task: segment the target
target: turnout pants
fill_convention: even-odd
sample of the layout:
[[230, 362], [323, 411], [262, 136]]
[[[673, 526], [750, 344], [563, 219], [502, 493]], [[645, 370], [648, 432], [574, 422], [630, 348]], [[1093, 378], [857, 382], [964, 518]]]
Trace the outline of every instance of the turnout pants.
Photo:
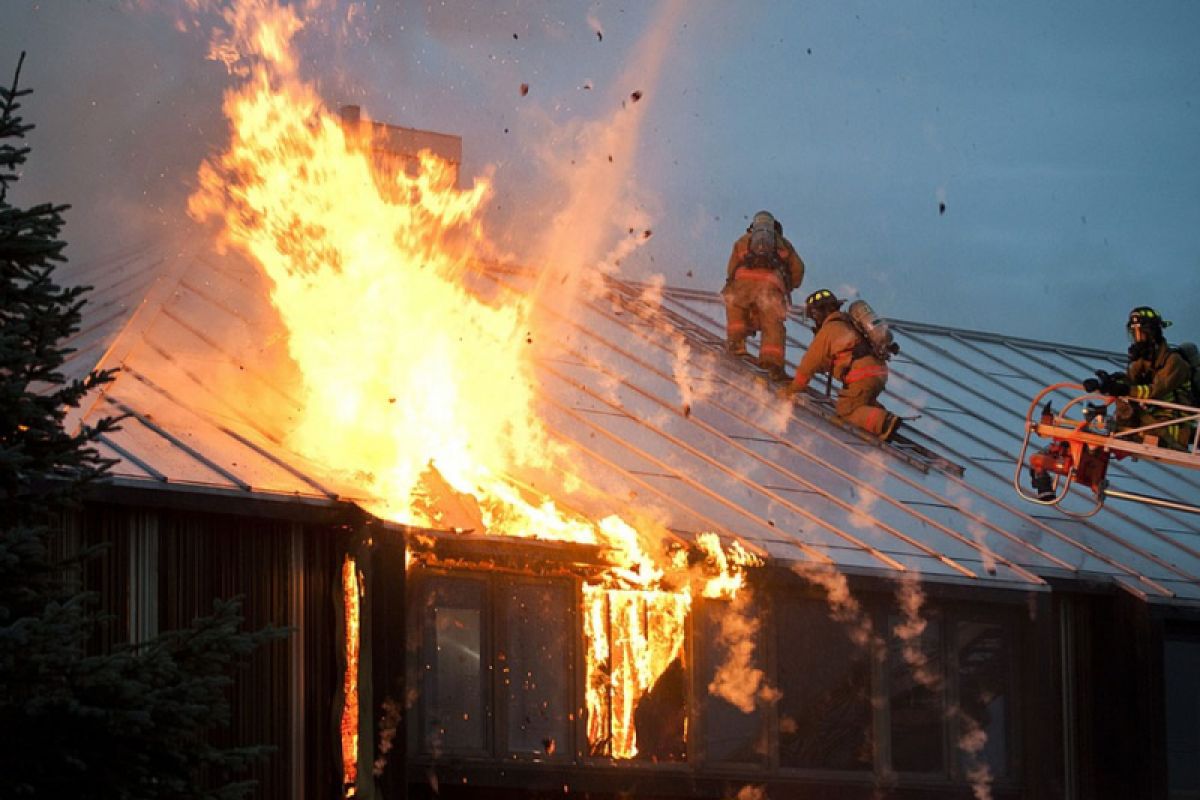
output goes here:
[[726, 306], [727, 328], [727, 342], [734, 347], [743, 345], [747, 336], [754, 333], [752, 319], [756, 318], [762, 333], [759, 361], [762, 367], [784, 367], [786, 302], [784, 293], [779, 283], [780, 279], [774, 271], [760, 270], [740, 270], [733, 282], [722, 292]]
[[885, 388], [886, 376], [873, 376], [858, 380], [844, 386], [838, 395], [835, 406], [835, 410], [839, 417], [874, 435], [879, 435], [883, 431], [889, 412], [878, 402], [878, 398]]

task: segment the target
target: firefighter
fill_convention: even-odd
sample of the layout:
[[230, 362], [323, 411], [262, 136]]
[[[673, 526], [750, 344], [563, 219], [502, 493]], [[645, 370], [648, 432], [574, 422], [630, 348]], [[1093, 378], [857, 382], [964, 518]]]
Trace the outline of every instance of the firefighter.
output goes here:
[[759, 330], [763, 331], [758, 361], [774, 381], [786, 381], [785, 364], [785, 320], [792, 291], [800, 286], [804, 276], [805, 266], [792, 244], [784, 237], [782, 225], [767, 210], [754, 214], [751, 224], [735, 243], [727, 265], [727, 281], [721, 293], [726, 303], [727, 333], [727, 349], [732, 355], [741, 356], [746, 353], [745, 339]]
[[[1131, 343], [1128, 349], [1128, 365], [1125, 373], [1109, 373], [1098, 370], [1095, 377], [1082, 382], [1086, 390], [1120, 398], [1128, 397], [1137, 400], [1150, 399], [1190, 406], [1192, 400], [1191, 367], [1186, 358], [1167, 343], [1162, 331], [1171, 324], [1150, 306], [1138, 306], [1129, 313], [1126, 327]], [[1183, 412], [1120, 400], [1117, 404], [1116, 417], [1118, 430], [1156, 424], [1180, 416]], [[1159, 445], [1186, 451], [1194, 432], [1192, 425], [1180, 424], [1152, 430], [1146, 435], [1157, 436]]]
[[839, 417], [886, 441], [893, 436], [900, 423], [900, 418], [883, 407], [877, 400], [885, 387], [888, 373], [886, 364], [874, 355], [866, 338], [840, 309], [842, 302], [829, 290], [821, 289], [806, 297], [805, 314], [814, 322], [815, 330], [813, 341], [798, 366], [793, 381], [782, 393], [790, 398], [804, 390], [815, 373], [824, 372], [843, 383], [835, 405], [835, 410]]

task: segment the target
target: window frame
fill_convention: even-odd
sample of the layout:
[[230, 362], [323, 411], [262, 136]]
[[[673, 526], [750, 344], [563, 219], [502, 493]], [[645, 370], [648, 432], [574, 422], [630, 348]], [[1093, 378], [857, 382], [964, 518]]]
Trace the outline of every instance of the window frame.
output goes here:
[[[578, 608], [579, 594], [578, 581], [561, 579], [507, 575], [495, 575], [490, 582], [494, 638], [492, 657], [495, 666], [492, 672], [494, 750], [498, 758], [525, 763], [568, 763], [576, 759], [580, 721], [579, 706], [580, 691], [577, 642], [581, 641]], [[504, 618], [505, 600], [502, 595], [508, 588], [518, 586], [549, 587], [561, 587], [570, 598], [566, 611], [565, 636], [572, 639], [563, 643], [566, 649], [563, 660], [566, 666], [564, 708], [566, 716], [566, 742], [557, 743], [553, 754], [539, 755], [513, 749], [509, 740], [508, 728], [511, 712], [507, 701], [503, 670], [500, 665], [500, 654], [510, 652], [512, 648], [507, 622]]]
[[[698, 733], [689, 740], [689, 758], [700, 771], [744, 773], [750, 771], [764, 773], [777, 768], [776, 703], [759, 704], [756, 709], [759, 716], [758, 735], [764, 743], [766, 752], [757, 759], [752, 761], [738, 761], [710, 757], [707, 746], [707, 733], [710, 705], [714, 700], [707, 690], [712, 677], [712, 670], [717, 664], [701, 658], [701, 647], [698, 635], [712, 620], [712, 609], [721, 607], [729, 608], [731, 601], [721, 599], [699, 598], [693, 603], [686, 646], [691, 648], [692, 719], [690, 728]], [[771, 614], [768, 601], [764, 601], [764, 592], [755, 594], [754, 602], [760, 625], [755, 644], [755, 665], [765, 673], [767, 685], [775, 686], [776, 667], [771, 639]]]
[[[961, 719], [946, 710], [959, 707], [961, 687], [957, 656], [952, 643], [961, 622], [997, 625], [1003, 630], [1007, 652], [1005, 657], [1007, 702], [1005, 722], [1005, 774], [993, 776], [992, 786], [1004, 790], [1022, 785], [1022, 727], [1021, 682], [1022, 653], [1027, 646], [1026, 631], [1021, 615], [1025, 607], [1017, 598], [983, 602], [952, 594], [946, 597], [928, 597], [923, 612], [937, 611], [942, 627], [940, 650], [945, 672], [941, 687], [943, 711], [941, 729], [944, 768], [938, 772], [893, 771], [892, 766], [891, 737], [891, 691], [886, 652], [881, 658], [870, 657], [870, 696], [872, 708], [872, 769], [861, 771], [786, 766], [781, 763], [778, 704], [771, 704], [767, 718], [770, 755], [767, 771], [787, 780], [801, 778], [850, 784], [857, 783], [897, 782], [900, 787], [928, 786], [953, 791], [969, 780], [960, 765], [961, 753], [956, 743], [962, 734]], [[829, 610], [823, 595], [808, 587], [771, 592], [764, 607], [768, 672], [772, 686], [780, 687], [779, 641], [781, 617], [780, 606], [790, 603], [810, 602]], [[877, 634], [886, 633], [885, 644], [893, 637], [889, 620], [900, 617], [893, 594], [885, 590], [853, 591]], [[748, 765], [736, 764], [742, 770]]]
[[[580, 595], [579, 581], [571, 577], [524, 576], [511, 573], [424, 567], [411, 580], [409, 641], [415, 644], [409, 651], [409, 683], [419, 694], [413, 706], [408, 733], [409, 751], [424, 759], [498, 760], [561, 765], [579, 760], [578, 745], [582, 721], [579, 711], [582, 695], [579, 664], [582, 657], [578, 644], [583, 639], [577, 607]], [[514, 752], [510, 746], [507, 726], [510, 712], [498, 655], [511, 649], [508, 645], [510, 632], [503, 617], [505, 608], [504, 590], [516, 586], [559, 587], [569, 599], [562, 645], [566, 650], [563, 660], [566, 666], [564, 708], [567, 718], [567, 742], [557, 743], [553, 754], [539, 755], [522, 751]], [[431, 745], [428, 734], [428, 703], [423, 694], [422, 670], [426, 661], [427, 627], [430, 621], [425, 605], [431, 591], [440, 585], [471, 585], [479, 587], [481, 604], [480, 615], [480, 674], [483, 735], [484, 747], [443, 747], [439, 752]]]

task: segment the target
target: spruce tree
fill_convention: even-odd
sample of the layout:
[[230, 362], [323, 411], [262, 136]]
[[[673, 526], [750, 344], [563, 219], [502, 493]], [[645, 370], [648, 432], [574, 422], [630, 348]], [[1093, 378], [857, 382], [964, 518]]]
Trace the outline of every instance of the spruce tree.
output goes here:
[[[286, 634], [278, 629], [244, 632], [237, 600], [218, 601], [211, 616], [137, 646], [121, 645], [101, 653], [89, 652], [87, 642], [104, 617], [93, 596], [81, 590], [71, 563], [52, 554], [63, 550], [52, 546], [68, 515], [78, 512], [88, 484], [103, 479], [111, 464], [99, 456], [94, 442], [117, 425], [111, 418], [70, 433], [63, 428], [64, 416], [90, 392], [113, 380], [110, 372], [94, 372], [80, 380], [67, 381], [60, 370], [70, 350], [61, 343], [79, 329], [87, 288], [56, 285], [54, 268], [64, 261], [63, 205], [43, 204], [21, 209], [8, 199], [30, 150], [20, 142], [31, 128], [18, 115], [21, 98], [30, 92], [19, 88], [22, 53], [10, 88], [0, 87], [0, 794], [4, 797], [65, 798], [236, 798], [250, 793], [252, 783], [233, 779], [266, 750], [262, 747], [220, 748], [211, 743], [210, 731], [228, 723], [231, 710], [226, 696], [233, 668], [262, 643]], [[76, 558], [104, 558], [104, 554], [90, 553]]]

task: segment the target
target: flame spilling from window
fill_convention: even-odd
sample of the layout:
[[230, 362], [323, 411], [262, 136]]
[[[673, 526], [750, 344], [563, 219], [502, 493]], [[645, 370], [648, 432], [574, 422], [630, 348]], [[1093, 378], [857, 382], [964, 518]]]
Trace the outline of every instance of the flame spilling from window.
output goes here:
[[[240, 79], [225, 95], [224, 111], [231, 125], [228, 149], [202, 164], [189, 210], [196, 219], [220, 222], [221, 244], [249, 255], [271, 282], [271, 300], [287, 330], [288, 352], [301, 371], [303, 412], [289, 433], [288, 446], [368, 496], [362, 503], [380, 517], [427, 527], [448, 526], [449, 505], [490, 533], [602, 544], [615, 564], [604, 584], [584, 591], [589, 677], [589, 740], [614, 758], [632, 758], [638, 751], [634, 719], [639, 702], [671, 666], [681, 664], [686, 617], [694, 595], [732, 597], [751, 558], [742, 551], [727, 561], [715, 536], [700, 545], [709, 556], [706, 576], [664, 586], [664, 566], [687, 574], [688, 564], [656, 564], [646, 552], [647, 536], [616, 516], [595, 523], [563, 512], [550, 500], [537, 498], [510, 476], [522, 468], [563, 468], [534, 410], [536, 383], [526, 341], [536, 322], [531, 298], [486, 299], [468, 288], [472, 257], [486, 246], [479, 213], [491, 186], [480, 179], [468, 190], [457, 189], [455, 169], [426, 151], [415, 168], [382, 173], [361, 128], [352, 130], [326, 112], [313, 86], [300, 78], [292, 41], [321, 0], [282, 6], [274, 0], [245, 0], [222, 10], [226, 28], [210, 50]], [[352, 560], [343, 566], [347, 663], [342, 731], [344, 775], [348, 787], [356, 779], [358, 616], [361, 587]]]

